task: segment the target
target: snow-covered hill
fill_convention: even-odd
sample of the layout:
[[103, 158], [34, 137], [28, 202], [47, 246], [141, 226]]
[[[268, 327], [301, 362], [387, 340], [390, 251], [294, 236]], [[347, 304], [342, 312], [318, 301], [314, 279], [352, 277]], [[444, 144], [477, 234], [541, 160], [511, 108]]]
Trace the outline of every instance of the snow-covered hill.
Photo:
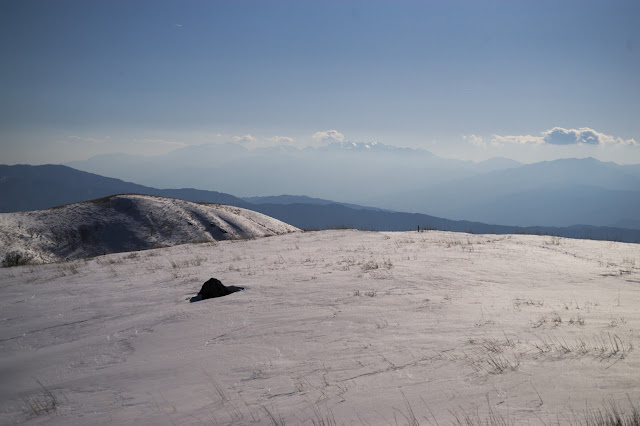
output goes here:
[[105, 254], [170, 246], [187, 243], [204, 242], [262, 237], [297, 231], [295, 227], [259, 213], [246, 209], [216, 204], [200, 204], [176, 199], [144, 195], [116, 195], [90, 201], [72, 204], [45, 210], [0, 214], [0, 255], [3, 260], [8, 252], [18, 252], [32, 259], [31, 263], [49, 262], [64, 259], [76, 259]]
[[[183, 425], [222, 424], [507, 425], [583, 425], [601, 410], [612, 414], [611, 401], [618, 405], [620, 414], [628, 413], [633, 402], [640, 409], [640, 356], [638, 334], [640, 327], [640, 246], [633, 244], [520, 235], [474, 235], [434, 231], [393, 233], [340, 230], [286, 234], [269, 238], [178, 246], [46, 265], [0, 268], [0, 424], [106, 424]], [[225, 297], [193, 303], [188, 301], [211, 276], [246, 289]]]

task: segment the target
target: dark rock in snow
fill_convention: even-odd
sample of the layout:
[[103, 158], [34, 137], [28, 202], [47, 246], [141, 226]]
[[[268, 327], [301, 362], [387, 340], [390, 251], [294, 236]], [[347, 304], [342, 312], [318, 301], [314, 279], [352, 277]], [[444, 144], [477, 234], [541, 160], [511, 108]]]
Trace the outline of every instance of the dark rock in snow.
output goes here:
[[226, 286], [221, 283], [221, 281], [215, 278], [211, 278], [206, 282], [203, 285], [199, 293], [194, 297], [190, 299], [190, 302], [194, 302], [207, 299], [212, 298], [222, 297], [230, 294], [244, 289], [243, 287], [231, 286]]

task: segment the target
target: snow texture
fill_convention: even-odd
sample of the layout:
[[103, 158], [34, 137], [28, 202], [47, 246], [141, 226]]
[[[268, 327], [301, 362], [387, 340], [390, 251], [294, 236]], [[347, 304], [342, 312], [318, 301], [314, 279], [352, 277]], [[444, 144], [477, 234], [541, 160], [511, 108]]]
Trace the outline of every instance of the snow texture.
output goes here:
[[[60, 424], [332, 424], [452, 424], [457, 418], [499, 416], [515, 424], [563, 424], [582, 419], [586, 404], [599, 409], [613, 399], [625, 410], [640, 400], [640, 354], [637, 349], [640, 320], [640, 247], [632, 244], [519, 235], [473, 235], [433, 231], [396, 233], [339, 230], [285, 234], [268, 238], [191, 244], [61, 263], [0, 269], [0, 423]], [[209, 277], [217, 277], [226, 285], [245, 286], [245, 291], [196, 303], [188, 301]], [[185, 212], [184, 220], [200, 224]]]
[[4, 259], [5, 253], [15, 251], [23, 253], [32, 258], [34, 264], [62, 260], [70, 260], [112, 253], [171, 246], [187, 243], [263, 237], [297, 231], [298, 229], [275, 219], [247, 209], [217, 204], [202, 204], [170, 198], [145, 195], [116, 195], [95, 200], [67, 205], [45, 210], [0, 214], [0, 254]]

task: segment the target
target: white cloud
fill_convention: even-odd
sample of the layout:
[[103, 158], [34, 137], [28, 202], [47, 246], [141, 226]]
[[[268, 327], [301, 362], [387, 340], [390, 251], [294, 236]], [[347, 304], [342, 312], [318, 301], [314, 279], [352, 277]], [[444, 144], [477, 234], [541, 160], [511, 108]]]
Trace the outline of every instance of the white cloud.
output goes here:
[[336, 130], [329, 130], [325, 131], [320, 131], [315, 133], [312, 137], [315, 141], [326, 142], [331, 141], [344, 142], [344, 135]]
[[543, 132], [545, 143], [556, 145], [587, 144], [591, 145], [608, 144], [635, 145], [638, 143], [633, 139], [626, 140], [601, 133], [589, 128], [567, 129], [555, 127], [550, 130]]
[[257, 139], [253, 136], [249, 134], [247, 134], [243, 136], [236, 136], [232, 137], [232, 140], [235, 142], [248, 143], [252, 143], [257, 141]]
[[[550, 145], [560, 146], [575, 145], [603, 145], [607, 144], [628, 145], [638, 145], [638, 142], [633, 139], [625, 139], [608, 135], [586, 127], [577, 129], [567, 129], [559, 127], [554, 127], [551, 129], [541, 132], [540, 136], [526, 135], [492, 135], [491, 139], [492, 145], [517, 144], [527, 144]], [[474, 135], [463, 137], [474, 145], [478, 145], [478, 137]]]
[[492, 145], [501, 145], [506, 143], [525, 144], [544, 144], [544, 138], [530, 135], [507, 135], [503, 136], [494, 134], [491, 138]]
[[463, 135], [463, 139], [476, 146], [479, 147], [485, 148], [487, 146], [487, 142], [480, 136], [473, 134], [469, 135]]
[[587, 128], [573, 129], [566, 129], [559, 127], [555, 127], [542, 133], [544, 136], [545, 143], [553, 145], [569, 145], [581, 143], [596, 145], [600, 143], [600, 139], [595, 131]]
[[293, 143], [294, 141], [294, 139], [290, 137], [282, 136], [273, 136], [275, 137], [267, 138], [268, 141], [279, 143]]

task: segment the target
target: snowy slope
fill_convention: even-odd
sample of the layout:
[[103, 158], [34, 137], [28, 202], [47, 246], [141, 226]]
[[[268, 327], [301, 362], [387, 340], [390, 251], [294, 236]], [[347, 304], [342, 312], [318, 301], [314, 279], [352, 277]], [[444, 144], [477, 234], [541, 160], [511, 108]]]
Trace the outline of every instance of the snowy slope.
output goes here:
[[3, 259], [6, 252], [17, 251], [31, 255], [35, 264], [62, 259], [75, 259], [104, 254], [169, 246], [180, 244], [261, 237], [296, 231], [298, 229], [280, 221], [250, 210], [217, 204], [199, 204], [177, 199], [143, 195], [117, 195], [45, 210], [0, 214], [0, 255]]
[[[0, 424], [143, 424], [147, 425], [232, 424], [450, 424], [467, 416], [486, 418], [491, 414], [516, 424], [584, 424], [585, 406], [605, 410], [612, 399], [627, 413], [631, 401], [640, 407], [638, 331], [640, 324], [640, 246], [631, 244], [520, 235], [472, 235], [441, 232], [378, 233], [341, 230], [287, 234], [271, 238], [178, 246], [63, 263], [0, 269]], [[247, 289], [226, 297], [190, 304], [188, 300], [210, 276]]]

